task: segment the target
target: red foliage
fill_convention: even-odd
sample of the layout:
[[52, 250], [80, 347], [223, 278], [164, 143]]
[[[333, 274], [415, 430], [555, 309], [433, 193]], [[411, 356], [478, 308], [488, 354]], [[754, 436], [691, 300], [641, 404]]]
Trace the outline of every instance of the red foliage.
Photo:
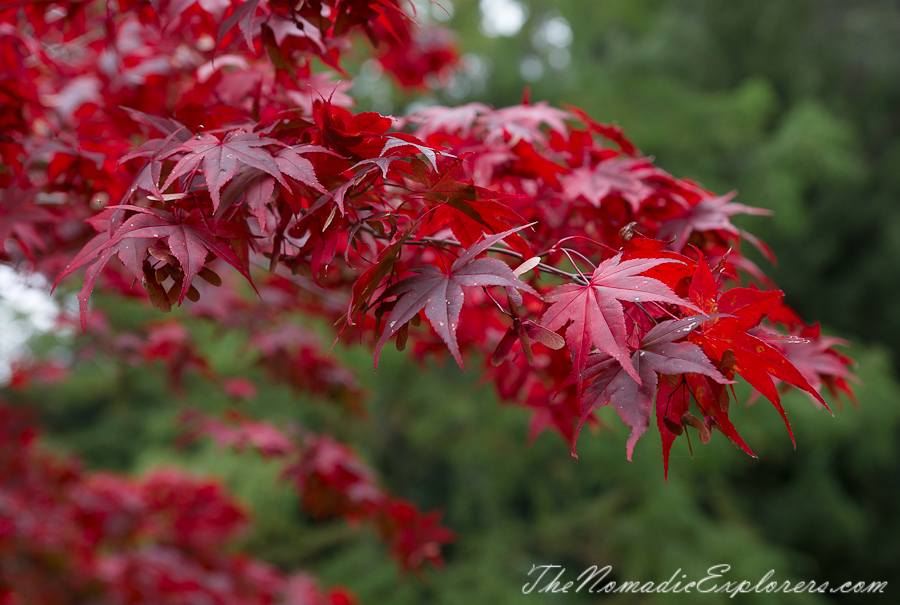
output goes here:
[[[655, 410], [667, 468], [670, 445], [690, 425], [706, 442], [715, 428], [752, 455], [727, 416], [734, 397], [727, 385], [740, 375], [782, 413], [778, 381], [801, 389], [821, 403], [820, 386], [851, 396], [847, 358], [782, 303], [782, 295], [739, 250], [743, 239], [769, 253], [763, 244], [731, 223], [731, 215], [762, 213], [668, 174], [642, 155], [619, 129], [541, 102], [497, 109], [476, 103], [454, 108], [431, 107], [400, 119], [349, 111], [348, 82], [312, 70], [317, 59], [344, 77], [341, 61], [353, 35], [366, 34], [383, 66], [404, 86], [439, 83], [458, 60], [449, 40], [419, 31], [398, 0], [259, 0], [211, 2], [188, 0], [5, 2], [0, 10], [0, 55], [7, 71], [0, 79], [0, 262], [33, 267], [60, 282], [86, 268], [80, 299], [81, 324], [96, 340], [88, 348], [138, 364], [162, 359], [176, 388], [188, 369], [218, 380], [184, 326], [174, 322], [149, 324], [137, 332], [115, 334], [88, 307], [94, 286], [121, 295], [144, 298], [162, 313], [189, 300], [193, 314], [251, 334], [248, 353], [271, 378], [361, 407], [362, 393], [349, 373], [323, 355], [317, 341], [295, 323], [296, 316], [324, 318], [348, 338], [373, 342], [376, 359], [389, 339], [421, 356], [450, 354], [457, 363], [483, 363], [502, 400], [532, 409], [531, 438], [551, 427], [572, 444], [595, 408], [612, 404], [632, 430], [628, 457]], [[28, 463], [14, 472], [40, 474], [38, 499], [50, 504], [31, 509], [27, 489], [8, 530], [28, 537], [10, 543], [36, 571], [15, 585], [20, 601], [36, 602], [31, 592], [86, 594], [101, 585], [122, 602], [145, 602], [154, 587], [153, 602], [174, 602], [192, 590], [212, 590], [204, 576], [211, 569], [230, 569], [228, 594], [249, 594], [242, 602], [268, 602], [288, 581], [252, 562], [211, 551], [241, 518], [217, 489], [170, 475], [139, 481], [85, 478], [74, 468], [11, 454], [5, 464]], [[381, 492], [347, 449], [326, 437], [306, 437], [296, 449], [261, 425], [215, 431], [221, 442], [256, 447], [270, 456], [297, 456], [288, 473], [301, 490], [308, 511], [371, 520], [407, 568], [440, 562], [440, 545], [451, 537], [433, 517]], [[115, 492], [102, 506], [142, 508], [135, 528], [113, 536], [90, 518], [71, 524], [70, 486]], [[32, 519], [36, 509], [72, 531], [50, 534]], [[100, 556], [91, 544], [119, 539], [125, 550]], [[208, 511], [216, 527], [195, 526], [191, 506]], [[141, 531], [160, 543], [137, 550], [126, 548]], [[58, 561], [61, 548], [96, 554]], [[244, 276], [258, 296], [248, 300], [236, 276]], [[247, 382], [231, 382], [233, 396], [250, 394]], [[152, 480], [160, 490], [151, 498], [142, 489]], [[21, 367], [16, 381], [27, 381], [28, 367]]]
[[316, 435], [303, 431], [300, 439], [294, 440], [268, 423], [253, 421], [232, 413], [231, 422], [225, 423], [215, 418], [187, 417], [194, 425], [189, 434], [191, 438], [202, 435], [209, 435], [221, 446], [230, 446], [241, 450], [250, 445], [264, 456], [284, 459], [283, 477], [294, 483], [301, 498], [304, 510], [316, 518], [341, 517], [349, 521], [364, 521], [373, 525], [384, 540], [390, 544], [392, 553], [405, 570], [420, 572], [425, 561], [436, 567], [442, 565], [441, 545], [453, 540], [453, 532], [437, 524], [441, 513], [434, 511], [425, 515], [413, 505], [386, 492], [376, 485], [373, 471], [358, 459], [350, 448], [337, 442], [327, 435]]
[[417, 29], [406, 45], [393, 45], [377, 59], [382, 65], [402, 86], [413, 88], [424, 88], [430, 77], [439, 80], [446, 80], [449, 73], [459, 62], [459, 57], [455, 47], [453, 33], [444, 28], [432, 26], [425, 28]]
[[[164, 312], [209, 290], [200, 280], [219, 286], [222, 261], [250, 280], [253, 264], [291, 271], [260, 295], [274, 310], [265, 315], [280, 330], [291, 313], [318, 314], [372, 337], [376, 355], [392, 336], [403, 349], [413, 324], [427, 318], [433, 331], [415, 330], [416, 352], [437, 351], [442, 340], [460, 366], [468, 353], [495, 350], [498, 364], [521, 343], [533, 370], [515, 389], [500, 388], [503, 398], [534, 407], [557, 392], [551, 422], [568, 439], [583, 410], [610, 403], [608, 399], [587, 406], [581, 398], [590, 379], [583, 370], [598, 355], [610, 354], [637, 386], [643, 383], [630, 361], [645, 336], [657, 323], [698, 312], [738, 315], [705, 323], [690, 334], [717, 368], [728, 351], [736, 358], [732, 368], [781, 409], [775, 378], [819, 396], [812, 383], [848, 393], [846, 360], [806, 328], [805, 333], [831, 362], [806, 360], [802, 373], [788, 361], [776, 339], [753, 333], [781, 297], [775, 289], [760, 295], [767, 304], [731, 309], [747, 288], [730, 289], [744, 275], [767, 284], [765, 276], [738, 251], [742, 238], [761, 244], [729, 222], [735, 213], [762, 213], [660, 171], [615, 128], [538, 102], [498, 110], [476, 103], [456, 108], [431, 107], [396, 122], [372, 112], [352, 114], [333, 93], [303, 100], [302, 93], [317, 79], [308, 68], [314, 56], [338, 68], [343, 37], [357, 27], [379, 44], [382, 60], [396, 52], [413, 61], [411, 20], [391, 1], [290, 3], [255, 1], [209, 11], [203, 3], [130, 4], [153, 18], [139, 20], [134, 12], [101, 13], [92, 2], [73, 4], [54, 18], [71, 28], [93, 23], [102, 31], [64, 62], [42, 50], [48, 41], [66, 45], [66, 28], [6, 29], [10, 55], [31, 80], [7, 85], [16, 113], [32, 119], [16, 122], [2, 149], [5, 164], [30, 168], [5, 172], [4, 202], [17, 221], [5, 234], [8, 259], [27, 254], [49, 272], [87, 236], [76, 221], [84, 217], [96, 231], [56, 279], [88, 267], [79, 301], [85, 326], [90, 293], [103, 275], [123, 290], [140, 281], [152, 305]], [[217, 312], [224, 323], [264, 329], [253, 341], [269, 374], [316, 390], [313, 358], [249, 317], [260, 305], [241, 303], [241, 309]], [[531, 342], [558, 343], [548, 332], [564, 333], [574, 367], [541, 361], [562, 353], [532, 351]], [[184, 339], [160, 339], [158, 330], [144, 354], [174, 347], [204, 370]], [[32, 8], [5, 12], [8, 24], [51, 17]], [[39, 195], [60, 195], [53, 212], [35, 205]], [[26, 68], [18, 47], [42, 53], [40, 61]], [[132, 139], [146, 136], [148, 124], [161, 135], [132, 150]], [[166, 75], [164, 104], [150, 105], [162, 85], [154, 74]], [[115, 204], [96, 213], [98, 190]], [[510, 304], [497, 303], [492, 286], [505, 288]], [[450, 55], [428, 67], [439, 73], [452, 64]], [[710, 416], [697, 393], [691, 393], [702, 415]], [[130, 69], [117, 68], [112, 48]], [[701, 379], [676, 370], [691, 385]], [[703, 259], [717, 263], [715, 279]], [[562, 395], [576, 397], [575, 404], [559, 403]], [[533, 294], [524, 301], [516, 289]]]
[[175, 470], [158, 471], [137, 480], [106, 473], [85, 473], [76, 461], [57, 458], [40, 449], [33, 427], [20, 411], [0, 403], [0, 602], [18, 605], [52, 605], [94, 603], [141, 605], [212, 603], [224, 605], [335, 605], [355, 602], [343, 588], [323, 592], [306, 573], [287, 576], [267, 564], [232, 552], [227, 544], [246, 528], [248, 517], [239, 505], [228, 497], [217, 482], [189, 477]]

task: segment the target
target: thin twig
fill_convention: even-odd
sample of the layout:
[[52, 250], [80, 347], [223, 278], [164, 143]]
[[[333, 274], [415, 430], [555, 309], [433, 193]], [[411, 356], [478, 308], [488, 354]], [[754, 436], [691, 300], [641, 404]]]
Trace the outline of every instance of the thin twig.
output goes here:
[[[588, 281], [579, 274], [567, 272], [544, 263], [540, 263], [536, 266], [545, 272], [575, 281], [583, 285], [587, 285]], [[417, 240], [408, 240], [404, 245], [417, 245], [421, 246], [434, 245], [438, 244], [448, 246], [463, 247], [463, 245], [455, 240], [428, 237], [424, 237]], [[494, 252], [516, 258], [523, 261], [528, 260], [525, 256], [512, 250], [492, 246], [486, 249], [487, 252]]]
[[[429, 237], [423, 237], [416, 240], [407, 240], [403, 245], [414, 245], [423, 246], [438, 245], [458, 247], [464, 247], [461, 243], [454, 240], [448, 239]], [[561, 277], [572, 280], [582, 285], [587, 285], [589, 282], [579, 274], [567, 272], [547, 264], [543, 263], [539, 263], [537, 267], [546, 272]], [[491, 246], [486, 251], [502, 254], [516, 258], [522, 261], [529, 260], [524, 255], [509, 249]], [[363, 226], [358, 230], [369, 234], [378, 239], [386, 240], [387, 238], [369, 227]]]

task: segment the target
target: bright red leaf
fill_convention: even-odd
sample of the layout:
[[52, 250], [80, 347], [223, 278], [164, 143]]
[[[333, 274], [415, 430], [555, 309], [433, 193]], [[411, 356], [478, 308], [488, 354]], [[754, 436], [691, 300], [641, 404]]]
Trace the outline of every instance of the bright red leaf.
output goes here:
[[712, 359], [720, 360], [730, 351], [734, 358], [734, 370], [768, 399], [772, 402], [783, 418], [793, 442], [793, 433], [780, 402], [780, 395], [772, 378], [783, 380], [807, 392], [823, 405], [828, 406], [803, 375], [777, 350], [761, 339], [748, 333], [750, 329], [756, 327], [766, 314], [781, 300], [782, 292], [765, 292], [744, 288], [730, 290], [719, 296], [716, 281], [705, 261], [701, 255], [690, 289], [690, 299], [706, 313], [722, 313], [728, 316], [711, 321], [693, 335], [694, 340], [702, 345], [707, 355]]
[[[212, 253], [236, 269], [249, 280], [248, 266], [220, 237], [229, 235], [223, 222], [212, 231], [199, 215], [193, 212], [182, 220], [170, 213], [155, 209], [126, 205], [121, 205], [109, 210], [104, 232], [97, 235], [90, 241], [60, 275], [56, 282], [81, 267], [88, 265], [84, 286], [78, 296], [82, 323], [85, 328], [88, 300], [101, 271], [114, 255], [118, 255], [124, 264], [139, 279], [143, 277], [146, 286], [148, 279], [140, 267], [152, 244], [163, 239], [168, 249], [182, 270], [184, 277], [177, 300], [179, 305], [187, 294], [193, 279], [204, 267], [208, 253]], [[136, 213], [125, 219], [121, 218], [127, 210]], [[112, 226], [113, 221], [121, 223], [117, 229]]]
[[659, 302], [696, 308], [680, 298], [664, 283], [640, 274], [662, 264], [675, 262], [670, 259], [634, 259], [622, 261], [620, 254], [600, 264], [594, 271], [588, 284], [567, 284], [559, 287], [544, 298], [553, 305], [544, 313], [541, 323], [554, 332], [566, 326], [565, 337], [571, 353], [574, 368], [573, 374], [579, 386], [584, 381], [588, 355], [593, 347], [615, 359], [636, 382], [641, 385], [639, 373], [632, 365], [626, 339], [625, 313], [621, 301], [632, 303]]

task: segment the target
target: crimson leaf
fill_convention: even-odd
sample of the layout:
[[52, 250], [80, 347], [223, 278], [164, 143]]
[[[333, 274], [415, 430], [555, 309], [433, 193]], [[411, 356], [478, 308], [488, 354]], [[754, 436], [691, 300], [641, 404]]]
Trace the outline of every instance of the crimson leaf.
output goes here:
[[474, 258], [489, 247], [506, 237], [528, 226], [523, 226], [486, 238], [468, 249], [452, 264], [448, 274], [433, 265], [422, 265], [411, 270], [418, 274], [406, 278], [391, 286], [385, 293], [385, 297], [400, 296], [387, 319], [387, 325], [376, 347], [375, 354], [376, 367], [381, 348], [404, 325], [423, 309], [433, 328], [447, 345], [451, 353], [462, 369], [463, 364], [456, 338], [457, 323], [464, 299], [463, 286], [470, 287], [497, 285], [520, 289], [539, 297], [536, 291], [517, 277], [506, 263], [494, 258]]
[[642, 302], [652, 301], [676, 304], [696, 309], [693, 305], [681, 299], [664, 283], [640, 274], [662, 264], [677, 262], [667, 258], [642, 258], [623, 261], [620, 254], [598, 265], [588, 285], [568, 284], [556, 288], [545, 300], [554, 304], [543, 314], [542, 322], [549, 330], [556, 331], [569, 324], [564, 335], [572, 356], [573, 372], [580, 390], [588, 354], [593, 346], [609, 355], [619, 362], [638, 384], [642, 382], [638, 371], [632, 366], [626, 341], [626, 333], [623, 307], [619, 301]]
[[57, 278], [56, 282], [83, 266], [89, 265], [82, 290], [78, 295], [82, 327], [86, 327], [87, 303], [96, 282], [104, 266], [117, 254], [136, 277], [140, 278], [140, 265], [150, 245], [161, 239], [165, 239], [171, 253], [180, 265], [184, 274], [184, 278], [178, 300], [179, 305], [189, 291], [191, 282], [204, 266], [208, 252], [212, 252], [232, 266], [252, 283], [247, 266], [229, 246], [220, 239], [225, 223], [220, 221], [214, 233], [197, 213], [192, 213], [182, 220], [170, 213], [160, 210], [120, 204], [114, 210], [130, 210], [137, 213], [129, 218], [114, 232], [110, 224], [107, 231], [95, 236]]
[[289, 188], [275, 159], [267, 150], [261, 148], [266, 145], [278, 144], [276, 140], [241, 131], [234, 131], [226, 135], [225, 139], [221, 141], [212, 135], [202, 134], [183, 143], [180, 150], [188, 153], [179, 160], [168, 177], [162, 189], [167, 189], [177, 178], [193, 171], [202, 164], [202, 170], [210, 192], [214, 210], [218, 208], [220, 189], [237, 174], [240, 163], [262, 170], [272, 176], [286, 188]]
[[[631, 460], [634, 446], [648, 426], [657, 389], [657, 374], [674, 375], [689, 373], [706, 375], [721, 384], [731, 383], [712, 364], [698, 345], [690, 342], [675, 342], [684, 338], [700, 324], [714, 318], [705, 314], [659, 323], [644, 336], [640, 348], [632, 354], [629, 365], [634, 374], [624, 371], [629, 367], [616, 364], [612, 357], [600, 358], [591, 365], [591, 372], [598, 375], [586, 390], [580, 420], [573, 444], [573, 455], [578, 435], [582, 426], [594, 409], [612, 404], [621, 418], [632, 430], [626, 446], [628, 460]], [[633, 374], [640, 375], [640, 382], [634, 381]]]
[[793, 442], [793, 433], [781, 403], [777, 387], [773, 381], [773, 377], [784, 381], [805, 391], [827, 408], [827, 403], [782, 353], [748, 331], [756, 326], [771, 311], [782, 296], [780, 291], [768, 292], [758, 291], [747, 288], [736, 288], [719, 295], [715, 279], [701, 254], [690, 288], [689, 297], [707, 313], [723, 313], [728, 315], [709, 324], [691, 337], [702, 346], [709, 358], [721, 359], [729, 349], [735, 357], [734, 370], [771, 402], [782, 416]]

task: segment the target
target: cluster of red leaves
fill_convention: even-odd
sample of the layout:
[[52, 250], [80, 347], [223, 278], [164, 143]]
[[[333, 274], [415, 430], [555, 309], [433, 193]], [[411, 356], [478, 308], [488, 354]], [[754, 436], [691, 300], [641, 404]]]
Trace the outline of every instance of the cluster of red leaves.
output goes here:
[[322, 591], [311, 577], [302, 573], [289, 576], [264, 563], [232, 552], [228, 545], [247, 527], [248, 518], [239, 505], [229, 498], [218, 483], [163, 469], [136, 480], [110, 473], [82, 471], [76, 460], [59, 458], [42, 450], [36, 440], [37, 432], [21, 411], [0, 403], [0, 603], [7, 605], [57, 605], [83, 603], [138, 605], [215, 603], [225, 605], [350, 605], [356, 601], [344, 588]]
[[414, 22], [402, 11], [399, 0], [320, 0], [298, 3], [281, 0], [216, 1], [164, 0], [65, 1], [56, 2], [5, 2], [0, 5], [0, 58], [5, 66], [0, 82], [2, 132], [0, 136], [0, 259], [7, 261], [39, 260], [49, 273], [61, 269], [71, 257], [71, 249], [89, 233], [77, 226], [100, 206], [118, 203], [127, 195], [135, 174], [117, 169], [117, 163], [133, 149], [134, 139], [147, 139], [147, 123], [141, 113], [160, 117], [149, 120], [155, 127], [172, 125], [171, 116], [187, 129], [179, 137], [189, 138], [194, 132], [213, 132], [225, 125], [263, 120], [271, 123], [300, 109], [308, 114], [315, 99], [328, 98], [337, 105], [352, 102], [343, 92], [350, 84], [312, 69], [315, 58], [343, 73], [340, 67], [341, 54], [350, 47], [347, 36], [362, 31], [389, 57], [401, 48], [418, 67], [428, 66], [443, 74], [455, 59], [455, 53], [421, 47]]
[[[210, 295], [191, 309], [198, 318], [223, 320], [236, 313], [230, 326], [250, 334], [244, 359], [261, 370], [268, 382], [284, 384], [297, 394], [310, 395], [339, 405], [352, 412], [362, 413], [366, 394], [351, 371], [330, 358], [317, 335], [299, 325], [285, 321], [259, 301]], [[82, 361], [97, 360], [105, 364], [118, 363], [130, 367], [142, 367], [158, 363], [164, 369], [170, 389], [182, 395], [187, 376], [199, 376], [214, 384], [221, 384], [228, 395], [241, 400], [253, 399], [256, 394], [256, 379], [246, 376], [235, 376], [216, 372], [207, 352], [196, 346], [188, 325], [170, 320], [150, 319], [137, 328], [128, 330], [113, 326], [102, 314], [93, 312], [86, 318], [89, 338], [82, 338], [73, 345], [73, 357]], [[70, 369], [59, 361], [37, 358], [20, 360], [13, 365], [9, 388], [23, 391], [34, 385], [49, 385], [65, 381]], [[265, 281], [259, 290], [264, 294], [278, 290], [278, 278]]]
[[[804, 390], [821, 403], [820, 384], [849, 394], [847, 359], [786, 308], [768, 278], [739, 251], [742, 239], [771, 254], [763, 244], [730, 223], [736, 213], [762, 213], [663, 172], [615, 127], [597, 123], [578, 110], [563, 111], [540, 103], [497, 109], [474, 103], [454, 108], [431, 107], [401, 119], [346, 110], [348, 99], [309, 68], [314, 57], [339, 70], [339, 55], [353, 29], [382, 44], [383, 63], [407, 80], [396, 51], [439, 74], [452, 60], [452, 51], [433, 61], [415, 59], [411, 22], [393, 0], [292, 2], [253, 0], [243, 3], [119, 2], [119, 12], [103, 11], [96, 1], [3, 10], [3, 50], [17, 77], [2, 89], [13, 104], [10, 133], [0, 145], [5, 166], [3, 205], [20, 226], [5, 233], [7, 257], [24, 254], [52, 273], [55, 257], [86, 238], [76, 219], [84, 217], [95, 232], [57, 278], [87, 268], [79, 302], [84, 326], [91, 292], [101, 277], [131, 294], [139, 281], [150, 302], [164, 313], [223, 281], [213, 269], [229, 266], [252, 283], [277, 320], [299, 313], [335, 319], [343, 333], [370, 337], [377, 355], [391, 337], [402, 350], [411, 337], [418, 355], [447, 349], [458, 363], [478, 352], [503, 399], [534, 409], [532, 436], [551, 426], [571, 442], [596, 408], [611, 404], [631, 429], [628, 457], [655, 410], [664, 445], [693, 426], [705, 442], [714, 427], [750, 453], [728, 419], [734, 376], [741, 376], [782, 412], [777, 381]], [[260, 336], [254, 341], [274, 375], [294, 377], [308, 360], [283, 351], [284, 338]], [[217, 310], [227, 326], [252, 324], [241, 317], [258, 305], [227, 311]], [[268, 300], [253, 280], [277, 281], [277, 295]], [[99, 211], [89, 203], [99, 191], [115, 204]], [[234, 299], [230, 283], [206, 298]], [[252, 265], [267, 266], [273, 278], [252, 277]], [[423, 317], [432, 330], [416, 329]]]
[[[763, 244], [729, 222], [732, 214], [764, 212], [731, 201], [734, 193], [719, 197], [691, 182], [674, 178], [653, 165], [614, 127], [596, 123], [577, 109], [571, 114], [539, 104], [497, 110], [476, 103], [454, 108], [432, 107], [404, 119], [427, 144], [465, 154], [465, 175], [474, 186], [506, 194], [501, 210], [477, 202], [470, 206], [494, 217], [517, 216], [532, 227], [522, 233], [532, 250], [539, 250], [540, 264], [523, 266], [563, 277], [568, 282], [542, 294], [545, 305], [527, 304], [526, 309], [541, 318], [539, 324], [521, 318], [512, 303], [501, 322], [471, 313], [474, 329], [460, 334], [459, 347], [483, 348], [485, 333], [504, 334], [491, 362], [499, 366], [518, 339], [526, 356], [494, 373], [500, 396], [536, 409], [531, 435], [551, 425], [574, 444], [581, 426], [598, 407], [612, 405], [632, 431], [627, 456], [649, 424], [655, 406], [667, 464], [670, 444], [688, 425], [698, 429], [705, 443], [714, 427], [752, 455], [727, 418], [732, 399], [728, 386], [738, 374], [782, 411], [777, 381], [796, 386], [824, 404], [817, 389], [822, 383], [851, 397], [849, 359], [831, 348], [840, 339], [824, 339], [783, 304], [781, 291], [737, 287], [742, 273], [764, 287], [772, 284], [739, 250], [743, 238], [771, 254]], [[471, 218], [460, 212], [441, 226], [463, 245], [472, 245]], [[571, 365], [547, 348], [539, 356], [530, 350], [532, 340], [557, 350], [562, 345], [538, 328], [564, 334]], [[511, 241], [503, 254], [526, 260], [530, 254]], [[566, 272], [547, 262], [561, 257], [570, 262]], [[570, 124], [576, 117], [584, 126], [574, 129]], [[690, 412], [692, 399], [700, 419]], [[491, 233], [504, 227], [494, 224]]]
[[408, 44], [391, 46], [377, 58], [379, 62], [387, 72], [397, 79], [402, 86], [415, 89], [425, 88], [431, 79], [440, 83], [447, 80], [453, 70], [459, 63], [459, 57], [454, 42], [454, 37], [451, 31], [437, 26], [429, 26], [416, 30], [411, 36]]
[[[368, 37], [382, 66], [403, 86], [439, 83], [458, 60], [449, 36], [419, 30], [397, 0], [61, 0], [0, 3], [0, 261], [61, 280], [84, 268], [80, 323], [93, 335], [86, 348], [134, 365], [162, 361], [177, 388], [188, 370], [222, 382], [235, 397], [251, 396], [253, 385], [242, 378], [217, 376], [183, 324], [157, 321], [124, 333], [104, 328], [103, 316], [88, 309], [93, 288], [145, 300], [162, 313], [189, 301], [189, 314], [250, 335], [247, 354], [269, 377], [360, 407], [361, 393], [348, 372], [321, 354], [316, 340], [295, 326], [298, 315], [332, 321], [341, 335], [372, 341], [376, 359], [390, 340], [415, 352], [483, 364], [501, 399], [532, 410], [531, 437], [551, 427], [572, 444], [599, 407], [612, 406], [630, 429], [628, 457], [655, 415], [667, 465], [672, 442], [690, 428], [706, 443], [715, 428], [752, 456], [729, 419], [737, 377], [746, 381], [784, 416], [779, 393], [794, 386], [824, 405], [820, 387], [851, 396], [849, 359], [784, 304], [781, 293], [739, 249], [744, 240], [771, 256], [766, 246], [730, 222], [733, 215], [763, 213], [666, 173], [639, 152], [617, 127], [597, 123], [577, 109], [560, 110], [539, 102], [498, 109], [479, 104], [428, 108], [401, 119], [351, 111], [350, 83], [313, 67], [317, 60], [343, 77], [341, 60], [357, 33]], [[4, 603], [339, 603], [351, 600], [343, 591], [322, 594], [306, 575], [289, 577], [223, 548], [246, 518], [216, 485], [167, 472], [136, 480], [83, 472], [40, 452], [13, 412], [0, 407], [0, 599]], [[221, 441], [281, 458], [309, 513], [371, 523], [407, 570], [441, 563], [441, 545], [452, 538], [438, 518], [384, 492], [350, 449], [325, 436], [304, 436], [299, 444], [267, 425], [204, 421], [202, 430]], [[58, 376], [60, 368], [36, 363], [30, 377]], [[16, 371], [17, 385], [28, 381], [27, 366]]]
[[441, 546], [453, 540], [453, 532], [439, 524], [440, 512], [421, 513], [412, 503], [394, 496], [377, 486], [374, 474], [350, 449], [328, 436], [302, 432], [301, 437], [293, 439], [267, 422], [256, 422], [233, 413], [227, 423], [216, 418], [189, 416], [190, 428], [189, 438], [204, 435], [210, 436], [222, 447], [229, 446], [241, 450], [251, 447], [264, 456], [283, 460], [285, 466], [282, 476], [295, 485], [306, 512], [318, 519], [340, 517], [352, 522], [365, 522], [371, 525], [390, 546], [391, 553], [404, 570], [418, 572], [428, 563], [438, 568], [442, 563]]

